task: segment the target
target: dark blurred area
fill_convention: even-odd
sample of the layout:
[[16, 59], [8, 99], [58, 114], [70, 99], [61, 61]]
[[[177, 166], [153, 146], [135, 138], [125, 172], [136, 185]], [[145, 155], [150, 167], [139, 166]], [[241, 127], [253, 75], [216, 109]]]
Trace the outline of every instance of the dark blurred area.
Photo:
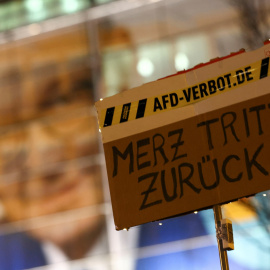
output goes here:
[[[147, 224], [116, 233], [114, 226], [102, 146], [94, 103], [98, 100], [194, 66], [214, 58], [224, 56], [244, 48], [248, 51], [263, 46], [263, 42], [269, 38], [270, 2], [265, 0], [121, 0], [117, 1], [103, 0], [0, 0], [0, 269], [7, 270], [33, 269], [38, 270], [97, 270], [190, 269], [220, 269], [215, 232], [215, 225], [212, 211], [208, 210], [164, 221]], [[232, 220], [235, 233], [235, 250], [229, 253], [230, 269], [245, 270], [270, 270], [270, 239], [269, 234], [270, 218], [269, 191], [223, 206], [224, 216]]]
[[269, 18], [268, 20], [269, 14], [269, 8], [266, 0], [255, 1], [247, 0], [248, 1], [242, 0], [231, 0], [231, 4], [235, 7], [240, 17], [240, 23], [242, 31], [242, 34], [246, 44], [248, 45], [250, 49], [255, 49], [261, 46], [262, 42], [269, 39]]

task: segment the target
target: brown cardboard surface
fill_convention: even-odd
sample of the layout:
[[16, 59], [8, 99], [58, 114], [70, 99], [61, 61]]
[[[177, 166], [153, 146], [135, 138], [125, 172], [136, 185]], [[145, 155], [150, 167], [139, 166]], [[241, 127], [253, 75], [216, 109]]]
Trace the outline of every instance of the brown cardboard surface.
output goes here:
[[[158, 81], [152, 82], [105, 99], [96, 103], [104, 148], [109, 183], [116, 229], [120, 230], [141, 224], [191, 212], [252, 195], [270, 188], [270, 139], [270, 127], [269, 123], [270, 115], [270, 76], [269, 59], [266, 53], [270, 51], [270, 43], [257, 50], [247, 53], [241, 53], [229, 58], [202, 66]], [[142, 99], [160, 98], [164, 97], [176, 89], [192, 89], [192, 85], [207, 83], [216, 77], [222, 81], [221, 74], [230, 74], [231, 86], [226, 85], [225, 91], [190, 104], [186, 101], [186, 106], [161, 111], [157, 114], [151, 112], [153, 103], [148, 106], [149, 114], [138, 119], [133, 118], [119, 123], [115, 120], [116, 114], [113, 114], [112, 124], [108, 126], [102, 125], [105, 120], [103, 112], [120, 105], [120, 112], [124, 110], [124, 104], [129, 103], [139, 111], [138, 101]], [[238, 83], [237, 70], [243, 68], [244, 83]]]
[[139, 134], [104, 144], [111, 195], [116, 228], [122, 229], [148, 222], [166, 218], [223, 203], [270, 189], [270, 142], [269, 138], [270, 134], [270, 93], [241, 103], [196, 116], [185, 120], [158, 128]]

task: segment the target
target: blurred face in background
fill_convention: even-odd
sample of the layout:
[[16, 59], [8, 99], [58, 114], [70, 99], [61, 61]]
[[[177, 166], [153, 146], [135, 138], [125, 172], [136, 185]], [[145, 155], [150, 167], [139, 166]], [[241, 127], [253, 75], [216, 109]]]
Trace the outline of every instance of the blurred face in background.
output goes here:
[[[29, 120], [1, 130], [0, 152], [1, 168], [0, 193], [5, 212], [5, 219], [12, 222], [24, 220], [28, 222], [30, 234], [39, 239], [51, 241], [63, 249], [67, 246], [72, 246], [76, 241], [82, 246], [90, 246], [102, 230], [104, 223], [103, 217], [98, 211], [98, 205], [103, 204], [103, 197], [100, 167], [97, 161], [98, 147], [96, 118], [91, 111], [92, 105], [88, 97], [75, 97], [67, 101], [62, 101], [58, 104], [51, 106], [46, 106], [47, 113], [43, 114], [38, 120]], [[41, 221], [36, 217], [42, 217]], [[78, 253], [75, 257], [81, 257]], [[72, 211], [77, 209], [81, 211]]]

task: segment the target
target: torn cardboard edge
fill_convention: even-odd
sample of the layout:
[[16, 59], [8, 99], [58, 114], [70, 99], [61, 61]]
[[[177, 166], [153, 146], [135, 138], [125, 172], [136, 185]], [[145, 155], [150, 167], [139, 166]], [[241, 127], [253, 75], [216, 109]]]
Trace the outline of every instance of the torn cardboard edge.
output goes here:
[[[152, 130], [104, 144], [106, 159], [115, 223], [118, 230], [135, 226], [145, 223], [186, 214], [211, 207], [214, 205], [236, 200], [240, 198], [250, 196], [270, 188], [269, 175], [270, 169], [268, 161], [270, 145], [269, 141], [270, 129], [268, 122], [270, 111], [270, 95], [268, 91], [268, 94], [236, 104], [222, 108]], [[133, 146], [133, 159], [119, 157], [118, 164], [118, 174], [113, 176], [115, 165], [112, 148], [116, 146], [123, 154], [131, 142]], [[166, 139], [162, 142], [163, 155], [159, 151], [153, 154], [153, 148], [152, 141], [154, 137]], [[199, 127], [197, 123], [201, 123], [211, 121], [212, 147], [210, 144], [206, 126]], [[134, 168], [128, 173], [132, 159]], [[179, 159], [174, 158], [176, 153], [183, 156]], [[168, 158], [168, 162], [164, 163], [164, 155]], [[164, 194], [164, 184], [167, 190]], [[259, 119], [257, 115], [261, 111]]]

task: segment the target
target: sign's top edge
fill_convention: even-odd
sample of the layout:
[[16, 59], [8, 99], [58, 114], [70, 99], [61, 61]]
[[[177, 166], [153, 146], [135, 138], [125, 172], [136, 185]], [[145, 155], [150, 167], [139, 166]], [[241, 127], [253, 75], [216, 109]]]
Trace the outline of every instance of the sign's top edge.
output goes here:
[[[179, 75], [184, 74], [197, 69], [208, 66], [208, 65], [230, 58], [243, 53], [246, 53], [246, 50], [243, 48], [242, 48], [238, 50], [240, 51], [234, 52], [232, 52], [228, 55], [222, 57], [218, 57], [211, 59], [207, 62], [198, 64], [191, 68], [186, 70], [180, 71], [174, 74], [158, 79], [158, 80], [162, 80], [167, 78]], [[264, 42], [263, 44], [264, 46], [270, 44], [270, 39], [265, 41]]]
[[205, 67], [209, 65], [217, 62], [222, 61], [224, 60], [235, 56], [246, 52], [246, 50], [242, 48], [237, 52], [233, 52], [228, 55], [221, 57], [217, 57], [212, 59], [207, 62], [198, 64], [191, 68], [186, 70], [180, 71], [174, 74], [158, 79], [159, 80], [161, 80], [175, 76], [187, 73], [203, 67]]
[[[188, 73], [195, 72], [201, 69], [203, 69], [219, 62], [226, 60], [234, 59], [235, 56], [240, 56], [246, 54], [253, 53], [265, 47], [270, 45], [270, 40], [266, 40], [262, 45], [263, 46], [259, 48], [251, 51], [247, 51], [243, 48], [236, 52], [232, 52], [228, 55], [222, 57], [218, 57], [214, 58], [207, 62], [198, 64], [191, 68], [186, 70], [181, 71], [171, 75], [163, 77], [153, 81], [136, 86], [127, 90], [127, 91], [121, 92], [111, 96], [102, 98], [99, 100], [95, 102], [95, 106], [98, 111], [101, 107], [104, 108], [103, 104], [107, 104], [111, 100], [117, 101], [115, 99], [115, 98], [121, 96], [125, 96], [127, 92], [133, 91], [131, 90], [136, 90], [149, 85], [150, 84], [155, 84], [155, 83], [164, 81], [164, 80], [183, 75], [187, 76]], [[105, 107], [110, 107], [108, 106], [104, 105], [106, 106]]]

